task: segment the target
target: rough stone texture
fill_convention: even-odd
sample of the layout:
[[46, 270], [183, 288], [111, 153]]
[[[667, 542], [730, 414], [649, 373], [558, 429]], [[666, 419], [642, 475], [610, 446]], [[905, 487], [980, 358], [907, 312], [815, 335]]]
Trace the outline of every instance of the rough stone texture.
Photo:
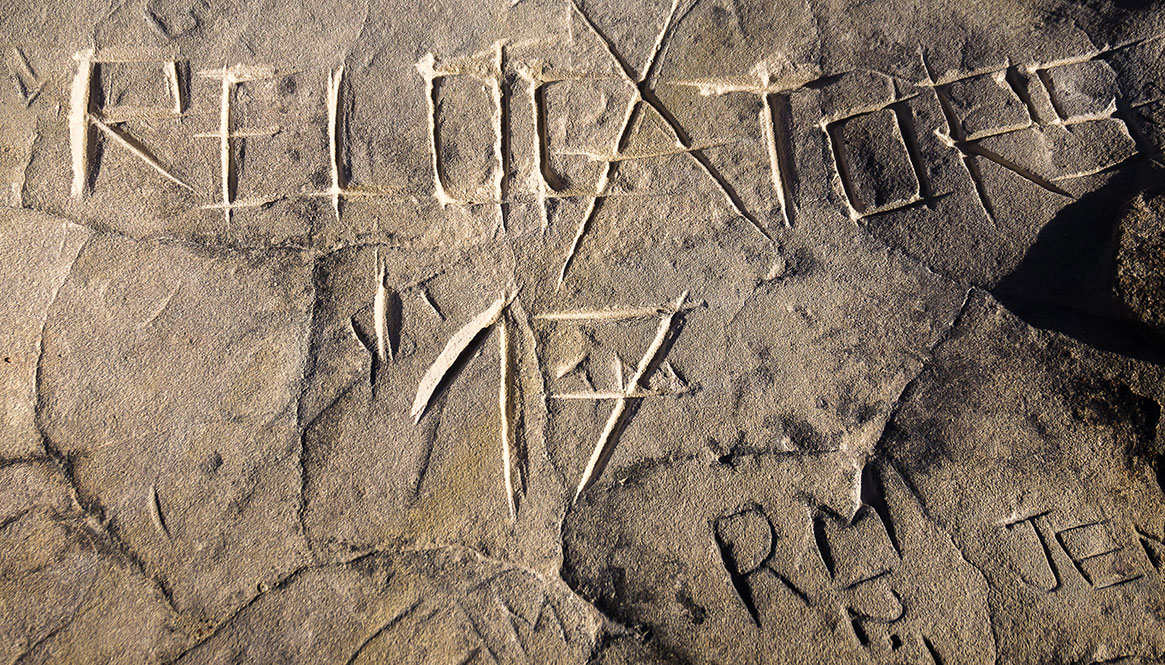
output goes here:
[[[912, 485], [928, 516], [948, 533], [968, 561], [980, 570], [988, 583], [993, 631], [1000, 659], [1010, 661], [1075, 662], [1160, 654], [1165, 636], [1157, 623], [1165, 610], [1165, 589], [1160, 576], [1165, 452], [1160, 443], [1160, 368], [1109, 358], [1064, 338], [1031, 329], [985, 296], [977, 295], [927, 368], [907, 392], [881, 446]], [[963, 481], [965, 467], [979, 470], [971, 483]]]
[[1165, 226], [1165, 7], [1149, 1], [994, 0], [985, 3], [704, 0], [542, 0], [211, 3], [183, 0], [17, 3], [0, 8], [0, 275], [8, 289], [0, 320], [0, 662], [23, 663], [1051, 663], [1165, 662]]
[[1150, 198], [1139, 197], [1134, 200], [1122, 219], [1118, 230], [1119, 236], [1117, 254], [1116, 293], [1129, 312], [1139, 320], [1165, 334], [1165, 250], [1165, 197], [1159, 194]]

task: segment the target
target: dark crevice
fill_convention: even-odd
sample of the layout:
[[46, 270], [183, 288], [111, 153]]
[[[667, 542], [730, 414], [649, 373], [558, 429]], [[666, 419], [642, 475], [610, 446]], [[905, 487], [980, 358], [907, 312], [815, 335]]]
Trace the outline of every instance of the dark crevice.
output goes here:
[[1159, 332], [1126, 313], [1113, 293], [1120, 214], [1139, 193], [1147, 191], [1162, 178], [1161, 170], [1147, 161], [1139, 161], [1118, 172], [1102, 187], [1062, 209], [1040, 232], [1037, 239], [1015, 270], [1000, 281], [991, 292], [1008, 309], [1033, 326], [1062, 333], [1090, 346], [1160, 365], [1165, 364], [1165, 345]]

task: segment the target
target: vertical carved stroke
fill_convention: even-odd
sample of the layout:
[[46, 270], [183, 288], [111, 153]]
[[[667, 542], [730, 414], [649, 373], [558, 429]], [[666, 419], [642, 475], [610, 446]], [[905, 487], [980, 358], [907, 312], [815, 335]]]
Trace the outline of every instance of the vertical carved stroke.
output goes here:
[[425, 95], [428, 107], [428, 126], [431, 151], [431, 159], [433, 170], [435, 197], [443, 208], [454, 202], [453, 198], [447, 194], [439, 156], [440, 148], [437, 120], [436, 80], [441, 76], [436, 69], [436, 61], [433, 54], [429, 53], [415, 65], [424, 80], [425, 86]]
[[512, 405], [513, 368], [508, 330], [504, 313], [498, 320], [499, 358], [500, 371], [499, 392], [500, 427], [504, 483], [511, 520], [516, 520], [516, 499], [514, 475]]
[[328, 97], [327, 101], [328, 121], [329, 157], [331, 176], [331, 187], [329, 192], [331, 196], [333, 211], [338, 222], [340, 218], [340, 199], [344, 184], [339, 162], [341, 148], [339, 138], [339, 95], [343, 78], [344, 68], [341, 64], [335, 71], [329, 73], [328, 82]]
[[68, 120], [70, 135], [70, 147], [72, 163], [72, 178], [71, 194], [72, 198], [81, 198], [87, 185], [88, 179], [90, 140], [88, 117], [91, 103], [91, 93], [90, 89], [93, 70], [93, 50], [77, 52], [74, 57], [79, 65], [71, 85], [70, 100], [70, 110]]
[[[792, 207], [793, 195], [791, 179], [792, 164], [790, 144], [790, 138], [785, 130], [783, 111], [788, 102], [773, 93], [765, 92], [760, 95], [763, 106], [759, 122], [764, 130], [768, 150], [773, 186], [778, 199], [785, 228], [791, 228], [793, 220], [793, 212]], [[771, 85], [771, 80], [763, 81], [765, 86]]]
[[377, 267], [376, 276], [376, 290], [374, 300], [374, 323], [377, 353], [380, 363], [384, 363], [393, 359], [393, 351], [388, 330], [388, 305], [389, 295], [386, 280], [386, 267], [378, 256], [376, 260]]
[[235, 72], [224, 66], [222, 73], [219, 132], [221, 181], [221, 202], [224, 207], [224, 216], [227, 226], [231, 223], [233, 191], [232, 183], [233, 179], [233, 160], [230, 139], [231, 116], [230, 107], [233, 90], [236, 84]]
[[502, 231], [506, 232], [506, 173], [508, 166], [506, 139], [506, 126], [508, 122], [502, 76], [504, 51], [504, 42], [500, 40], [494, 43], [491, 77], [488, 82], [494, 104], [493, 127], [495, 135], [494, 149], [497, 169], [494, 175], [494, 197], [497, 203], [499, 221]]

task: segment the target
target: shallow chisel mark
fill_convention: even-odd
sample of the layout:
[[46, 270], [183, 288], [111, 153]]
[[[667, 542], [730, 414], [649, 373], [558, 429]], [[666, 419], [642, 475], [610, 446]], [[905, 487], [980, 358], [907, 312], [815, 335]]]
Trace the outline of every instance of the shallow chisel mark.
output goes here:
[[11, 75], [10, 78], [15, 88], [17, 95], [23, 100], [27, 100], [29, 94], [27, 89], [19, 77], [15, 75]]
[[835, 574], [835, 566], [832, 554], [832, 550], [825, 532], [824, 518], [819, 515], [813, 517], [812, 522], [814, 541], [822, 562], [832, 579]]
[[354, 315], [349, 318], [350, 330], [353, 336], [365, 349], [369, 354], [375, 354], [375, 344], [365, 336], [359, 329], [356, 323], [356, 316]]
[[545, 94], [545, 84], [549, 82], [543, 70], [543, 64], [533, 66], [523, 66], [518, 68], [518, 74], [527, 81], [532, 114], [534, 119], [534, 153], [537, 157], [536, 164], [533, 166], [531, 176], [535, 184], [535, 192], [538, 198], [543, 232], [549, 227], [548, 198], [558, 195], [567, 188], [550, 166], [549, 159], [549, 134], [547, 130], [547, 120]]
[[[759, 505], [752, 504], [735, 513], [719, 517], [712, 521], [712, 534], [723, 566], [735, 592], [755, 626], [761, 627], [760, 614], [750, 577], [759, 573], [770, 575], [778, 581], [807, 607], [811, 606], [808, 596], [785, 575], [778, 571], [771, 563], [775, 553], [774, 542], [776, 537], [772, 522]], [[751, 550], [760, 544], [759, 557], [749, 556], [745, 559], [750, 565], [742, 567], [741, 546], [747, 543], [745, 550]], [[746, 527], [751, 522], [752, 528]]]
[[1029, 126], [1040, 121], [1040, 115], [1034, 101], [1027, 86], [1019, 71], [1019, 67], [1010, 66], [1004, 71], [1003, 79], [1011, 91], [1025, 108], [1029, 119]]
[[629, 161], [645, 159], [656, 159], [661, 157], [674, 156], [727, 145], [738, 141], [721, 140], [703, 143], [686, 147], [681, 146], [673, 149], [663, 150], [648, 153], [620, 154], [602, 154], [584, 151], [558, 151], [556, 154], [585, 157], [593, 161], [608, 162]]
[[[885, 577], [890, 575], [891, 570], [881, 570], [860, 578], [841, 587], [841, 590], [846, 591], [852, 590], [862, 585]], [[870, 615], [862, 613], [863, 618], [874, 618]], [[899, 612], [898, 617], [901, 617], [901, 612]], [[891, 593], [896, 593], [891, 589]]]
[[[567, 272], [590, 225], [598, 211], [600, 203], [618, 163], [613, 161], [609, 161], [604, 164], [596, 189], [596, 195], [590, 198], [587, 209], [576, 231], [558, 277], [558, 288], [562, 287]], [[629, 104], [615, 145], [614, 155], [620, 153], [630, 133], [631, 127], [640, 107], [639, 100], [634, 98]]]
[[666, 360], [660, 366], [662, 371], [667, 375], [672, 392], [688, 392], [690, 388], [687, 383], [682, 374], [674, 368], [670, 361]]
[[[275, 78], [277, 73], [274, 67], [268, 64], [243, 64], [239, 63], [231, 66], [217, 67], [213, 69], [200, 70], [196, 73], [199, 77], [211, 79], [220, 79], [224, 77], [224, 72], [228, 72], [236, 83]], [[108, 59], [103, 59], [102, 62], [108, 62]]]
[[156, 489], [156, 485], [150, 485], [150, 491], [149, 502], [151, 518], [157, 530], [164, 535], [167, 539], [171, 538], [167, 523], [163, 515], [158, 494]]
[[744, 204], [743, 200], [727, 180], [712, 164], [703, 149], [694, 148], [691, 137], [684, 131], [677, 119], [662, 103], [651, 90], [642, 85], [641, 99], [657, 112], [672, 132], [677, 143], [688, 150], [684, 153], [690, 156], [697, 164], [716, 184], [725, 198], [738, 215], [742, 217], [759, 233], [769, 241], [773, 240], [772, 235], [764, 228], [753, 214], [748, 211]]
[[137, 327], [140, 329], [153, 323], [169, 305], [180, 289], [180, 284], [167, 294], [142, 323]]
[[1034, 73], [1047, 93], [1046, 99], [1050, 104], [1056, 117], [1053, 120], [1053, 124], [1063, 124], [1068, 118], [1070, 114], [1064, 110], [1062, 102], [1057, 94], [1054, 93], [1055, 88], [1047, 67], [1040, 67], [1042, 68], [1028, 69], [1029, 73]]
[[433, 396], [451, 368], [480, 333], [496, 322], [516, 295], [515, 291], [495, 301], [491, 306], [471, 320], [454, 334], [422, 378], [411, 411], [415, 422], [419, 422]]
[[[1116, 110], [1113, 114], [1113, 117], [1123, 122], [1124, 126], [1135, 146], [1137, 155], [1151, 155], [1157, 151], [1151, 140], [1146, 134], [1144, 130], [1136, 120], [1136, 114], [1134, 109], [1139, 105], [1129, 105], [1123, 95], [1118, 95], [1116, 101]], [[1163, 101], [1159, 99], [1153, 101], [1158, 102]]]
[[759, 613], [746, 578], [739, 570], [730, 547], [721, 536], [718, 521], [713, 533], [722, 564], [727, 572], [733, 588], [755, 626], [760, 627], [760, 620]]
[[[672, 132], [675, 140], [685, 151], [718, 186], [733, 208], [767, 239], [772, 240], [771, 236], [745, 208], [739, 196], [722, 175], [714, 168], [701, 149], [694, 147], [691, 139], [682, 128], [676, 118], [661, 102], [650, 87], [654, 73], [671, 31], [682, 17], [679, 13], [679, 0], [673, 0], [666, 22], [658, 34], [651, 53], [641, 73], [636, 77], [628, 63], [619, 56], [612, 43], [579, 7], [576, 0], [571, 0], [573, 6], [593, 34], [600, 40], [616, 62], [627, 81], [637, 89], [639, 95], [631, 101], [633, 109], [645, 103], [655, 110]], [[620, 151], [627, 136], [622, 136], [615, 154]], [[624, 135], [630, 124], [631, 114], [624, 128]], [[690, 11], [698, 3], [692, 3], [686, 11]], [[608, 161], [608, 171], [613, 165]]]
[[228, 204], [219, 203], [207, 204], [200, 207], [203, 209], [223, 210], [228, 209], [259, 208], [268, 206], [285, 198], [281, 196], [273, 196], [262, 198], [237, 199]]
[[[625, 423], [629, 401], [628, 396], [618, 398], [584, 470], [574, 496], [576, 502], [582, 492], [591, 486], [601, 473], [612, 452], [619, 435]], [[681, 312], [688, 295], [686, 290], [677, 300], [670, 313], [661, 320], [653, 340], [639, 363], [635, 372], [627, 384], [626, 394], [643, 388], [642, 384], [648, 377], [648, 372], [655, 367], [661, 350], [671, 329], [676, 316]]]
[[[614, 47], [613, 43], [602, 33], [578, 3], [578, 0], [570, 0], [571, 6], [592, 34], [597, 37], [605, 49], [620, 68], [625, 77], [635, 83], [636, 75], [628, 62], [624, 60]], [[673, 0], [667, 19], [662, 29], [657, 35], [647, 66], [648, 72], [653, 67], [654, 61], [661, 49], [663, 43], [678, 10], [679, 0]]]
[[583, 381], [587, 388], [593, 393], [598, 392], [596, 387], [595, 387], [593, 379], [589, 370], [589, 368], [585, 368], [581, 375]]
[[761, 126], [765, 128], [774, 191], [777, 195], [784, 223], [787, 228], [793, 225], [793, 211], [792, 207], [793, 195], [791, 176], [793, 159], [791, 145], [791, 133], [786, 125], [786, 118], [789, 113], [788, 102], [783, 96], [775, 94], [762, 94]]
[[1165, 562], [1160, 555], [1150, 544], [1152, 536], [1146, 534], [1138, 528], [1136, 532], [1140, 535], [1138, 540], [1147, 559], [1154, 568], [1160, 569]]
[[[249, 65], [237, 64], [230, 67], [224, 65], [221, 69], [201, 71], [198, 76], [221, 80], [221, 91], [219, 115], [219, 128], [217, 133], [203, 136], [219, 139], [221, 194], [220, 203], [214, 206], [223, 209], [225, 222], [229, 226], [234, 208], [241, 207], [234, 199], [237, 175], [235, 171], [231, 139], [264, 134], [251, 134], [245, 130], [240, 132], [232, 132], [232, 117], [231, 104], [234, 91], [238, 83], [274, 77], [276, 71], [269, 65]], [[270, 130], [258, 130], [269, 135], [278, 131], [277, 127]]]
[[235, 181], [231, 143], [231, 114], [230, 107], [233, 89], [235, 85], [235, 75], [224, 66], [222, 75], [219, 136], [220, 144], [221, 191], [225, 223], [229, 226], [231, 221], [233, 192]]
[[861, 617], [851, 610], [847, 609], [847, 613], [854, 635], [860, 646], [865, 647], [869, 645], [869, 638], [861, 624]]
[[44, 83], [31, 90], [27, 94], [25, 98], [24, 104], [26, 108], [30, 107], [31, 105], [36, 99], [44, 87]]
[[893, 115], [917, 184], [916, 201], [927, 202], [934, 197], [916, 139], [917, 133], [915, 129], [913, 112], [909, 106], [904, 104], [895, 104], [890, 107]]
[[[17, 208], [23, 208], [25, 204], [24, 195], [26, 185], [28, 181], [28, 172], [33, 160], [33, 150], [40, 135], [35, 131], [29, 138], [29, 144], [23, 160], [23, 166], [19, 169], [20, 175], [19, 180], [10, 183], [10, 197], [11, 205]], [[64, 236], [62, 233], [61, 245], [58, 249], [58, 258], [60, 257], [64, 242]]]
[[178, 72], [177, 60], [169, 60], [164, 64], [164, 69], [168, 85], [173, 101], [173, 106], [172, 111], [175, 116], [180, 116], [183, 112], [185, 105], [181, 83]]
[[168, 29], [158, 16], [147, 7], [143, 7], [142, 11], [143, 17], [149, 27], [159, 36], [164, 39], [168, 40], [172, 39]]
[[[452, 205], [466, 206], [491, 205], [498, 209], [498, 229], [506, 231], [506, 216], [510, 202], [508, 197], [509, 145], [509, 121], [507, 94], [508, 86], [503, 75], [505, 40], [497, 40], [488, 49], [468, 56], [456, 57], [439, 62], [433, 53], [428, 53], [415, 64], [415, 68], [424, 80], [428, 114], [427, 120], [435, 197], [442, 208]], [[485, 86], [493, 105], [490, 121], [493, 138], [491, 148], [493, 164], [489, 193], [477, 189], [464, 196], [455, 196], [450, 193], [447, 173], [441, 156], [445, 149], [438, 113], [444, 108], [438, 101], [440, 81], [452, 76], [470, 76]]]
[[[1145, 577], [1142, 573], [1134, 576], [1121, 579], [1110, 583], [1094, 585], [1094, 588], [1098, 590], [1108, 589], [1128, 584], [1141, 579]], [[1120, 551], [1121, 547], [1107, 552], [1098, 553], [1096, 556], [1100, 556], [1114, 553]]]
[[497, 595], [494, 597], [495, 602], [501, 609], [506, 614], [507, 622], [510, 628], [509, 635], [513, 643], [525, 659], [530, 657], [521, 640], [517, 622], [526, 620]]
[[[559, 288], [564, 284], [565, 277], [582, 241], [597, 210], [597, 206], [600, 198], [596, 197], [591, 199], [583, 219], [577, 229], [558, 276], [557, 284]], [[605, 189], [612, 163], [608, 162], [600, 179], [600, 192]]]
[[535, 619], [533, 627], [536, 632], [542, 626], [543, 617], [548, 615], [553, 618], [559, 639], [565, 642], [569, 641], [565, 624], [558, 608], [548, 597], [544, 597], [539, 609], [539, 613]]
[[28, 108], [44, 88], [45, 82], [37, 83], [37, 78], [27, 58], [19, 47], [13, 47], [13, 53], [16, 66], [20, 71], [11, 75], [11, 79], [16, 89], [17, 94], [21, 99], [25, 107]]
[[30, 79], [35, 80], [36, 76], [27, 58], [20, 48], [14, 47], [14, 52], [16, 59], [18, 65], [25, 76]]
[[353, 336], [371, 357], [368, 378], [370, 388], [375, 396], [375, 390], [376, 386], [375, 381], [380, 366], [380, 362], [376, 352], [375, 344], [374, 340], [368, 338], [356, 323], [356, 316], [349, 317], [349, 329]]
[[926, 636], [922, 636], [921, 640], [923, 644], [935, 665], [944, 665], [944, 661], [930, 640]]
[[1033, 535], [1039, 544], [1044, 557], [1044, 562], [1052, 578], [1052, 585], [1045, 587], [1041, 585], [1037, 588], [1049, 593], [1056, 591], [1061, 587], [1063, 579], [1058, 565], [1051, 550], [1051, 546], [1036, 521], [1049, 515], [1052, 510], [1046, 510], [1025, 517], [1021, 517], [1014, 513], [998, 525], [1009, 531], [1014, 531], [1024, 524], [1029, 524]]
[[440, 321], [444, 321], [445, 317], [433, 300], [427, 289], [422, 287], [418, 290], [422, 299], [428, 306], [434, 314]]
[[830, 151], [833, 156], [838, 180], [841, 186], [850, 219], [856, 222], [863, 218], [921, 206], [926, 208], [932, 202], [946, 195], [934, 195], [930, 188], [917, 145], [913, 138], [913, 119], [905, 102], [915, 95], [911, 95], [878, 105], [875, 110], [888, 110], [893, 114], [895, 126], [903, 146], [915, 180], [915, 191], [907, 198], [877, 205], [876, 200], [864, 201], [858, 194], [858, 187], [847, 152], [841, 147], [846, 144], [841, 133], [845, 122], [874, 112], [865, 110], [834, 120], [823, 121], [819, 126], [825, 134]]
[[774, 577], [800, 601], [804, 606], [809, 607], [813, 606], [807, 593], [795, 584], [788, 576], [770, 569]]
[[549, 136], [546, 126], [547, 122], [545, 104], [545, 93], [543, 81], [534, 79], [531, 75], [529, 84], [535, 121], [535, 147], [538, 158], [535, 170], [540, 211], [543, 231], [549, 227], [549, 216], [547, 198], [547, 189], [560, 190], [563, 186], [551, 169], [549, 162]]
[[825, 135], [830, 152], [834, 159], [836, 169], [848, 210], [849, 218], [855, 221], [861, 218], [862, 212], [857, 209], [857, 200], [853, 191], [851, 172], [846, 153], [841, 148], [840, 138], [836, 134], [836, 123], [822, 123], [820, 126]]
[[[276, 126], [269, 126], [269, 127], [245, 129], [237, 129], [231, 132], [230, 137], [231, 139], [275, 136], [280, 132], [280, 128]], [[205, 132], [193, 134], [195, 138], [211, 138], [216, 139], [220, 138], [221, 134], [217, 132]]]
[[489, 644], [484, 633], [481, 628], [463, 604], [459, 601], [454, 601], [457, 607], [462, 613], [473, 632], [475, 634], [485, 651], [495, 663], [500, 662], [496, 654]]
[[416, 600], [395, 614], [379, 628], [366, 638], [357, 648], [351, 657], [346, 661], [347, 665], [352, 665], [368, 645], [414, 612], [422, 603], [424, 598], [419, 596]]
[[649, 198], [656, 199], [664, 197], [676, 197], [688, 195], [670, 191], [607, 192], [599, 193], [591, 190], [575, 189], [570, 189], [559, 192], [546, 192], [545, 199], [571, 199], [576, 198], [599, 199], [624, 198]]
[[[737, 93], [746, 93], [759, 95], [789, 93], [812, 85], [821, 81], [822, 77], [814, 76], [811, 69], [797, 70], [776, 80], [767, 69], [767, 64], [762, 62], [752, 68], [748, 77], [728, 78], [710, 78], [660, 81], [660, 85], [665, 85], [696, 88], [701, 96], [716, 96]], [[752, 75], [756, 75], [760, 80], [759, 84], [752, 80]]]
[[432, 463], [433, 454], [436, 444], [438, 421], [434, 420], [430, 420], [424, 428], [422, 438], [423, 442], [422, 453], [415, 477], [413, 487], [412, 497], [414, 501], [421, 496], [423, 485], [428, 473], [429, 468]]
[[860, 488], [859, 493], [862, 503], [871, 506], [880, 520], [893, 548], [898, 556], [902, 558], [902, 547], [895, 524], [892, 518], [886, 495], [885, 484], [880, 474], [888, 472], [872, 461], [866, 463], [863, 467], [860, 478]]
[[558, 367], [554, 372], [555, 378], [560, 379], [573, 372], [587, 359], [588, 355], [585, 351], [579, 351], [579, 353], [570, 360]]
[[437, 72], [435, 56], [430, 52], [415, 65], [424, 80], [425, 86], [425, 93], [428, 109], [428, 125], [434, 181], [434, 193], [438, 202], [443, 208], [457, 201], [447, 193], [444, 176], [439, 155], [441, 147], [437, 122], [437, 88], [436, 81], [442, 75]]
[[[586, 212], [577, 229], [559, 274], [558, 281], [559, 289], [563, 285], [566, 274], [591, 223], [598, 210], [600, 197], [590, 198]], [[640, 82], [635, 79], [628, 64], [618, 54], [613, 45], [591, 20], [578, 4], [576, 0], [571, 0], [571, 6], [591, 32], [596, 36], [619, 66], [625, 78], [638, 88]], [[616, 140], [613, 154], [620, 154], [630, 134], [631, 127], [640, 107], [641, 95], [637, 95], [630, 101]], [[667, 20], [657, 39], [656, 46], [649, 59], [648, 70], [652, 68], [654, 60], [658, 55], [660, 46], [678, 9], [678, 0], [674, 0]], [[611, 161], [605, 163], [596, 188], [596, 193], [600, 195], [605, 194], [609, 182], [618, 163]]]

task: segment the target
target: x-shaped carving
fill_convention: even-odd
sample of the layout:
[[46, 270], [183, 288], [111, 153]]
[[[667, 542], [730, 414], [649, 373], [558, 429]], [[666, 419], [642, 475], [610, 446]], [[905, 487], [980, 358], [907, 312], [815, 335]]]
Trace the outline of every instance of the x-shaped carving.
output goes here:
[[618, 52], [612, 43], [591, 20], [575, 0], [570, 0], [572, 7], [592, 33], [601, 41], [628, 83], [635, 88], [636, 93], [629, 104], [619, 131], [612, 157], [606, 160], [598, 185], [596, 195], [591, 198], [586, 212], [577, 230], [560, 272], [558, 283], [560, 288], [582, 240], [597, 212], [611, 179], [618, 167], [620, 154], [626, 147], [635, 121], [643, 111], [644, 105], [651, 107], [667, 125], [683, 153], [689, 155], [717, 185], [737, 213], [744, 218], [767, 239], [772, 240], [771, 236], [755, 217], [748, 212], [738, 194], [710, 161], [702, 148], [694, 145], [690, 136], [655, 93], [654, 88], [660, 57], [675, 27], [696, 5], [694, 1], [680, 14], [680, 0], [673, 0], [670, 11], [641, 72], [635, 72], [627, 61]]

